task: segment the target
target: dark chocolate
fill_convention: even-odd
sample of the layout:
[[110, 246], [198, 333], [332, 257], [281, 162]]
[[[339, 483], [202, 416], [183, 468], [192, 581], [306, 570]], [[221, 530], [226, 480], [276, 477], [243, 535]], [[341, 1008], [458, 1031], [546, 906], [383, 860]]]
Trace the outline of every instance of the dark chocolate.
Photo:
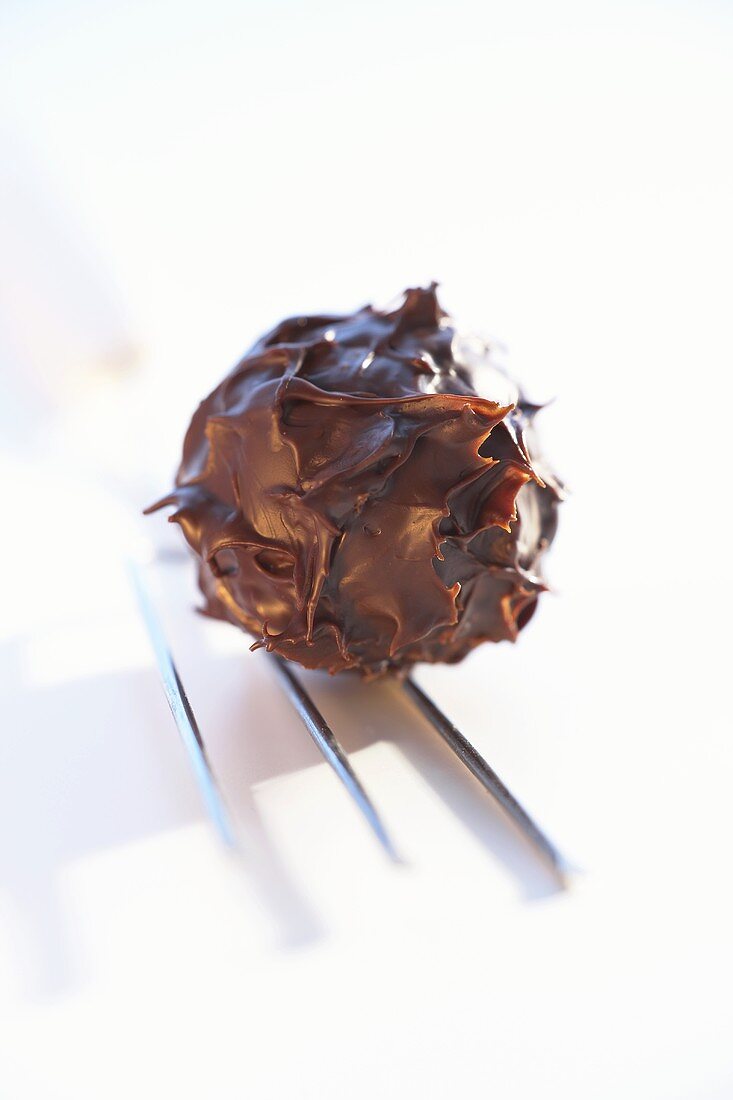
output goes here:
[[514, 640], [533, 614], [544, 585], [539, 559], [554, 536], [561, 485], [537, 460], [531, 423], [536, 410], [491, 363], [485, 348], [459, 338], [438, 303], [434, 286], [406, 291], [402, 305], [388, 313], [368, 306], [350, 316], [291, 317], [262, 338], [199, 407], [187, 432], [175, 490], [149, 510], [174, 504], [172, 517], [199, 558], [206, 613], [236, 623], [256, 637], [256, 643], [308, 667], [375, 675], [423, 661], [457, 662], [482, 641]]

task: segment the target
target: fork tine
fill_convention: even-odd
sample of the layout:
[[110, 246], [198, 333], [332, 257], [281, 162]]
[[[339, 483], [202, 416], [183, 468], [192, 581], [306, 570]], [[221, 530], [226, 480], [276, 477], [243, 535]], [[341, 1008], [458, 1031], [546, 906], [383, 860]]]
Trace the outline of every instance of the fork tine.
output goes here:
[[484, 759], [466, 738], [428, 696], [409, 676], [402, 681], [405, 692], [417, 705], [423, 714], [456, 755], [502, 807], [526, 838], [550, 865], [563, 887], [567, 886], [569, 866], [555, 847], [540, 829]]
[[271, 653], [270, 657], [275, 664], [288, 696], [320, 752], [339, 778], [355, 802], [390, 859], [397, 863], [401, 861], [370, 799], [353, 770], [346, 754], [324, 717], [309, 694], [289, 666], [288, 662], [277, 654]]
[[140, 609], [153, 648], [166, 697], [188, 757], [209, 816], [226, 847], [237, 852], [240, 848], [236, 832], [212, 771], [197, 722], [171, 654], [165, 635], [137, 566], [130, 561], [129, 571]]

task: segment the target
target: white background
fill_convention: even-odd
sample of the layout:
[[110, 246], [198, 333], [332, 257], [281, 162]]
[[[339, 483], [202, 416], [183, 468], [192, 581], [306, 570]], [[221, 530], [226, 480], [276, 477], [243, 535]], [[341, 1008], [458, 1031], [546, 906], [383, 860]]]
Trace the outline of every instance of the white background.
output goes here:
[[[6, 0], [0, 9], [0, 432], [3, 724], [0, 745], [0, 1091], [2, 1098], [255, 1097], [464, 1097], [718, 1100], [733, 1095], [731, 1008], [730, 488], [733, 10], [722, 3], [257, 3], [59, 3]], [[179, 545], [160, 517], [139, 522], [139, 509], [168, 487], [191, 408], [260, 332], [290, 312], [348, 310], [434, 278], [461, 326], [497, 336], [533, 398], [558, 398], [541, 420], [547, 450], [573, 490], [548, 567], [555, 588], [516, 647], [483, 648], [459, 668], [421, 670], [419, 677], [584, 873], [560, 894], [520, 838], [391, 688], [309, 678], [406, 859], [402, 869], [389, 866], [281, 696], [265, 660], [233, 629], [195, 619], [191, 570], [174, 559], [147, 571], [220, 778], [240, 820], [249, 854], [240, 868], [220, 850], [204, 816], [160, 688], [124, 573], [124, 559]]]

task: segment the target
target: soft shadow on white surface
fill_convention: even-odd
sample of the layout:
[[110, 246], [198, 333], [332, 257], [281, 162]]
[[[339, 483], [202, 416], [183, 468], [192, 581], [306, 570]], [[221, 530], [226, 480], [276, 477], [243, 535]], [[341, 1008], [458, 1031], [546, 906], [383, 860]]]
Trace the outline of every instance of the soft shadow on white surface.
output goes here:
[[[3, 741], [3, 765], [0, 769], [0, 878], [14, 908], [21, 936], [16, 950], [19, 971], [29, 994], [56, 994], [84, 980], [84, 952], [66, 918], [59, 886], [60, 869], [99, 850], [125, 845], [203, 820], [203, 808], [153, 669], [147, 669], [74, 681], [29, 692], [23, 686], [22, 643], [15, 643], [0, 650], [0, 658], [9, 688], [5, 713], [8, 735]], [[320, 921], [291, 881], [258, 814], [245, 768], [231, 786], [239, 792], [235, 808], [246, 841], [246, 859], [238, 861], [256, 892], [272, 937], [280, 948], [291, 948], [311, 943], [324, 933]]]
[[[39, 991], [55, 992], [78, 979], [80, 963], [71, 930], [66, 927], [56, 876], [61, 865], [94, 851], [193, 821], [200, 811], [173, 740], [157, 736], [153, 696], [155, 686], [148, 674], [134, 672], [69, 683], [28, 692], [23, 685], [22, 642], [3, 647], [2, 665], [11, 687], [5, 709], [8, 734], [2, 743], [7, 764], [0, 771], [0, 811], [4, 841], [1, 847], [3, 884], [20, 909], [19, 927], [26, 926], [28, 939], [19, 961], [21, 971]], [[156, 797], [145, 797], [146, 789]]]

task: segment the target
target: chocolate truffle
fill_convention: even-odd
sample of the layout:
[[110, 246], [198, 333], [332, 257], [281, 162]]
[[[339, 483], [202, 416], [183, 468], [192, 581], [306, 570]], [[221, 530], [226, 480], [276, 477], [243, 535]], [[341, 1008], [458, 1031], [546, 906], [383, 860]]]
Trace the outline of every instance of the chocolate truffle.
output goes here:
[[353, 668], [368, 676], [409, 668], [414, 662], [457, 662], [482, 641], [514, 640], [532, 615], [544, 588], [539, 559], [554, 536], [561, 486], [538, 458], [531, 425], [536, 409], [492, 363], [485, 343], [460, 338], [438, 303], [434, 286], [408, 290], [398, 308], [384, 312], [369, 305], [349, 316], [301, 316], [287, 319], [263, 337], [200, 405], [189, 427], [174, 491], [148, 510], [174, 504], [173, 515], [197, 557], [206, 613], [235, 623], [257, 638], [252, 648], [263, 646], [305, 666], [336, 672]]

